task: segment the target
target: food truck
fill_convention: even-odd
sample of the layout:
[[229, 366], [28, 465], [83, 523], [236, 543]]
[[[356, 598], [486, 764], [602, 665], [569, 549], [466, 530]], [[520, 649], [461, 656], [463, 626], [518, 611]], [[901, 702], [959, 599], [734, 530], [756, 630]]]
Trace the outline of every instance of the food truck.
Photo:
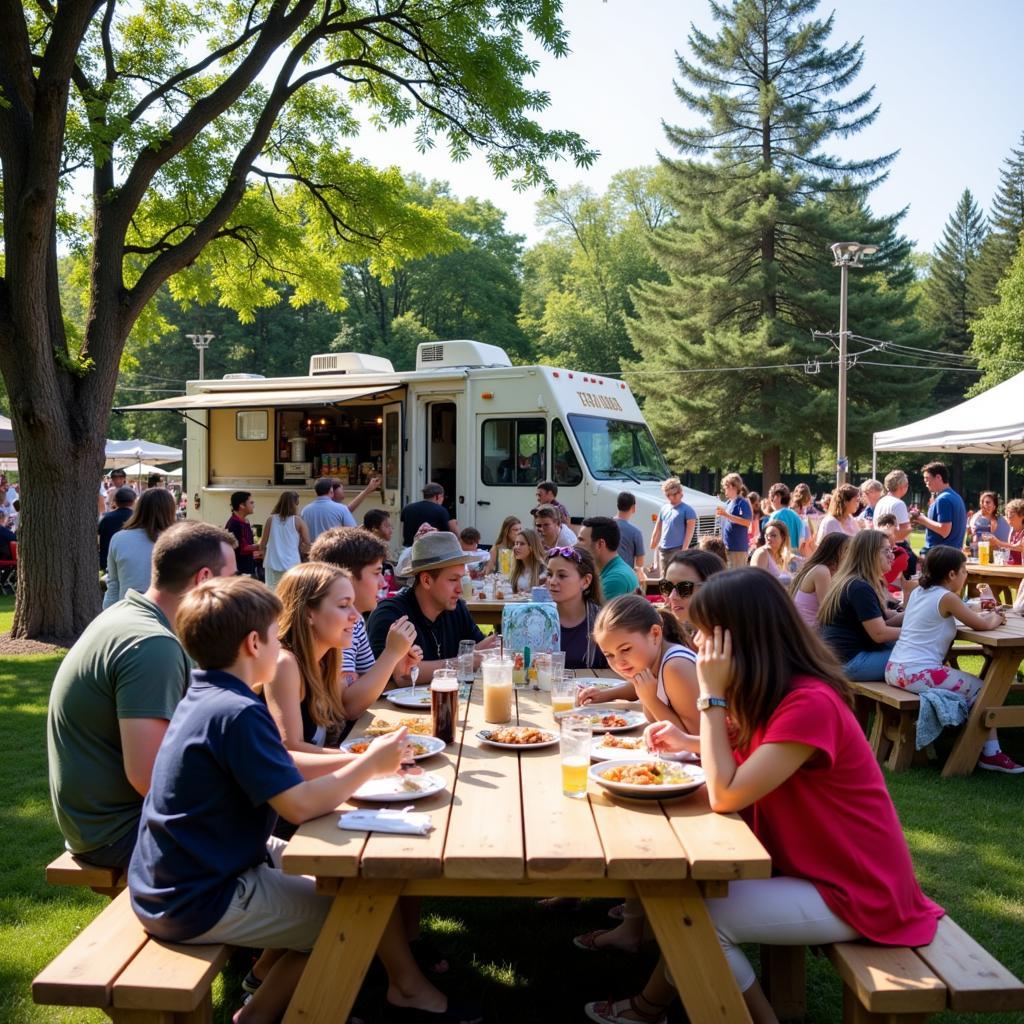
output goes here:
[[[183, 396], [125, 407], [132, 410], [177, 410], [187, 424], [185, 481], [190, 516], [221, 525], [230, 515], [229, 496], [234, 490], [251, 490], [256, 510], [253, 521], [262, 524], [284, 488], [298, 490], [303, 504], [312, 499], [317, 476], [341, 478], [349, 500], [376, 476], [382, 487], [359, 507], [355, 518], [373, 507], [389, 509], [396, 524], [401, 506], [418, 498], [428, 482], [442, 484], [449, 513], [463, 525], [476, 525], [487, 545], [493, 541], [504, 518], [513, 513], [528, 523], [538, 482], [553, 480], [576, 525], [588, 515], [615, 515], [617, 493], [627, 489], [637, 496], [636, 525], [649, 537], [652, 520], [664, 501], [660, 485], [671, 474], [627, 384], [619, 379], [543, 365], [514, 366], [503, 349], [470, 339], [419, 344], [414, 371], [396, 372], [388, 359], [356, 352], [312, 355], [307, 376], [268, 379], [256, 374], [230, 374], [222, 379], [189, 381]], [[698, 513], [701, 532], [712, 531], [718, 499], [687, 487], [684, 498]]]

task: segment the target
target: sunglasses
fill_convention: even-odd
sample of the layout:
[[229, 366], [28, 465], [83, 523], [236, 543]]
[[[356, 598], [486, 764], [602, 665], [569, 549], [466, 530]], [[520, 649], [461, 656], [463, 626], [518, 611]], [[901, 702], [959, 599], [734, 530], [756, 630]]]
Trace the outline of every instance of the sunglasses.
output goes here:
[[564, 546], [548, 549], [547, 554], [547, 558], [560, 557], [573, 561], [578, 564], [582, 564], [582, 559], [580, 553], [573, 547]]
[[672, 583], [666, 580], [661, 580], [658, 585], [659, 591], [664, 598], [668, 598], [673, 591], [681, 598], [687, 598], [691, 597], [695, 590], [703, 584], [691, 581], [681, 581], [676, 583]]

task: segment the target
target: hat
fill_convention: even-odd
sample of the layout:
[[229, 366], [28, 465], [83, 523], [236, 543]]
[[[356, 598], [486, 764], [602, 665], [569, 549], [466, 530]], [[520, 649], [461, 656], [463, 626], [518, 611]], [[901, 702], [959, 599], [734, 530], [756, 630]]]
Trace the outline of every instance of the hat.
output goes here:
[[433, 531], [417, 538], [412, 545], [408, 567], [411, 575], [428, 570], [437, 569], [455, 565], [464, 565], [479, 561], [479, 555], [472, 552], [465, 552], [455, 534], [447, 531]]

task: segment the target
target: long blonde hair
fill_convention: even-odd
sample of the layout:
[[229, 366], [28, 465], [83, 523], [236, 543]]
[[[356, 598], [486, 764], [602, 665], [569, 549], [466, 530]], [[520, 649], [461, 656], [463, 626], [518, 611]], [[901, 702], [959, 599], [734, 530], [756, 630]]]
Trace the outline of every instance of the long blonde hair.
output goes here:
[[882, 549], [890, 544], [888, 536], [882, 530], [862, 530], [852, 538], [846, 547], [841, 561], [831, 583], [830, 588], [818, 611], [818, 623], [824, 625], [830, 623], [835, 616], [847, 587], [855, 580], [862, 580], [872, 587], [883, 610], [886, 605], [887, 597], [883, 582]]
[[318, 608], [335, 582], [342, 577], [351, 579], [351, 573], [346, 569], [323, 562], [307, 562], [294, 567], [284, 574], [275, 591], [283, 606], [279, 622], [279, 636], [281, 645], [295, 656], [302, 684], [300, 699], [307, 699], [310, 716], [317, 725], [329, 728], [345, 722], [344, 709], [338, 684], [341, 664], [341, 651], [333, 647], [318, 661], [314, 655], [315, 638], [306, 613], [310, 609]]
[[[764, 546], [768, 553], [779, 569], [787, 570], [791, 555], [789, 544], [789, 530], [785, 523], [780, 520], [772, 520], [765, 526], [765, 542]], [[769, 529], [776, 529], [782, 537], [782, 544], [776, 557], [767, 539], [767, 534]]]
[[512, 542], [509, 538], [509, 532], [513, 526], [517, 524], [521, 526], [522, 522], [518, 516], [510, 515], [503, 520], [496, 539], [494, 543], [494, 547], [499, 550], [502, 548], [512, 549]]
[[525, 589], [528, 591], [539, 584], [540, 578], [545, 568], [547, 555], [539, 535], [534, 529], [523, 529], [519, 536], [527, 545], [530, 556], [529, 563], [515, 557], [512, 568], [512, 580], [513, 592], [518, 592], [518, 579], [525, 572], [529, 574], [529, 583]]

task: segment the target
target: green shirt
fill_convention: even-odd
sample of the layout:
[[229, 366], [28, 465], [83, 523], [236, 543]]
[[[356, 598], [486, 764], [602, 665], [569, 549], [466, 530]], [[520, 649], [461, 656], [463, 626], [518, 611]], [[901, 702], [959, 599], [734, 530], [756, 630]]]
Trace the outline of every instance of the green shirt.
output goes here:
[[601, 571], [601, 587], [603, 596], [606, 601], [621, 595], [635, 593], [638, 587], [638, 578], [636, 574], [619, 555], [615, 555], [604, 567]]
[[119, 719], [146, 718], [169, 720], [186, 690], [191, 664], [158, 605], [131, 589], [125, 597], [93, 620], [65, 657], [54, 680], [48, 709], [47, 730], [50, 793], [53, 806], [69, 851], [83, 853], [114, 843], [138, 825], [143, 799], [125, 775]]

